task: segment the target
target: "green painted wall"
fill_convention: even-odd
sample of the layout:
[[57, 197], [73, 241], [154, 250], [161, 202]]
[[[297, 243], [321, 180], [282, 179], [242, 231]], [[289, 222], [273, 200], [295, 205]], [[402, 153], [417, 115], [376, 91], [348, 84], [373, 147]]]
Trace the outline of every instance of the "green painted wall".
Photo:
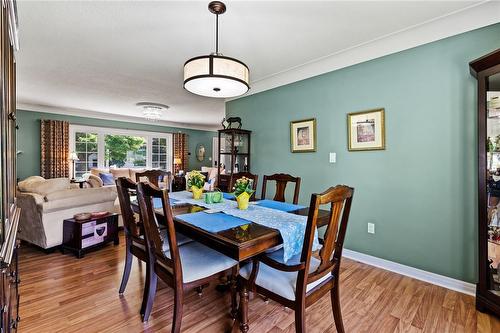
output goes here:
[[[320, 192], [335, 184], [347, 184], [356, 188], [345, 246], [349, 249], [473, 283], [476, 279], [477, 248], [476, 207], [476, 81], [469, 73], [468, 62], [500, 47], [500, 23], [492, 26], [470, 32], [277, 88], [226, 103], [226, 114], [242, 116], [243, 128], [252, 130], [252, 172], [260, 175], [278, 172], [285, 172], [302, 177], [301, 202], [308, 205], [311, 193]], [[374, 152], [347, 152], [347, 113], [384, 106], [386, 114], [386, 150]], [[316, 153], [290, 153], [289, 121], [312, 117], [317, 119], [318, 148]], [[337, 164], [328, 164], [329, 152], [337, 152]], [[374, 235], [367, 233], [367, 222], [375, 223], [376, 231]]]
[[[191, 154], [189, 157], [189, 169], [199, 169], [203, 166], [210, 166], [212, 162], [207, 159], [212, 156], [212, 138], [218, 135], [216, 132], [196, 130], [126, 122], [71, 116], [57, 114], [17, 110], [17, 122], [20, 128], [18, 131], [17, 146], [18, 151], [23, 151], [18, 155], [17, 166], [17, 175], [21, 179], [34, 175], [40, 175], [40, 119], [49, 119], [64, 120], [74, 124], [116, 128], [150, 131], [161, 132], [182, 132], [189, 135], [189, 150]], [[206, 148], [206, 154], [204, 162], [197, 161], [195, 154], [196, 145], [200, 143], [204, 144]]]

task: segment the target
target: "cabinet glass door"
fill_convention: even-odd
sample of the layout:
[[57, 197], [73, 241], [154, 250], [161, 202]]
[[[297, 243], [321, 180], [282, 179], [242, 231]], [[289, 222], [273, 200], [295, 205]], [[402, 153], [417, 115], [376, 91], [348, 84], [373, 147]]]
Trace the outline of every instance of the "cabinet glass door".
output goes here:
[[232, 152], [232, 146], [233, 142], [232, 134], [225, 133], [221, 133], [220, 140], [220, 152], [224, 154], [231, 154]]
[[487, 180], [487, 198], [488, 212], [487, 216], [488, 220], [487, 236], [488, 242], [488, 262], [483, 264], [488, 265], [487, 271], [488, 279], [488, 290], [494, 294], [500, 296], [500, 73], [487, 77], [486, 107], [487, 113], [487, 147], [486, 162], [487, 170], [486, 174]]
[[248, 154], [249, 152], [249, 148], [248, 150], [249, 144], [249, 135], [245, 133], [236, 133], [234, 139], [234, 145], [235, 153], [238, 154]]

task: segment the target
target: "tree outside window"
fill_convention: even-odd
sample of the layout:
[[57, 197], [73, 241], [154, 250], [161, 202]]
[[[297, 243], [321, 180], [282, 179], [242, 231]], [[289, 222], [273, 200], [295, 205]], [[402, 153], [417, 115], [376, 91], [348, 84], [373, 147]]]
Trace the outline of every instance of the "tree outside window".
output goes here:
[[142, 137], [122, 135], [105, 135], [105, 163], [106, 167], [126, 167], [130, 168], [135, 167], [146, 167], [146, 139]]

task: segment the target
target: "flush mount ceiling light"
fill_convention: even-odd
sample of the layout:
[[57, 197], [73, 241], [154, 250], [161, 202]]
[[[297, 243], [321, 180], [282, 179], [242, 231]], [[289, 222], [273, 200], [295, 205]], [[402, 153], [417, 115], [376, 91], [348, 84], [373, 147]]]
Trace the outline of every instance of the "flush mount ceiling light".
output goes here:
[[168, 106], [163, 104], [147, 102], [140, 102], [135, 105], [142, 109], [143, 115], [147, 120], [152, 121], [157, 121], [161, 118], [163, 111], [168, 109], [170, 107]]
[[236, 59], [224, 56], [219, 52], [218, 33], [218, 16], [224, 13], [227, 10], [225, 4], [219, 1], [211, 1], [208, 6], [209, 11], [216, 15], [216, 39], [215, 52], [209, 55], [199, 56], [188, 60], [184, 65], [184, 88], [189, 91], [195, 94], [208, 97], [221, 98], [227, 98], [239, 96], [245, 93], [249, 90], [249, 69], [244, 63]]

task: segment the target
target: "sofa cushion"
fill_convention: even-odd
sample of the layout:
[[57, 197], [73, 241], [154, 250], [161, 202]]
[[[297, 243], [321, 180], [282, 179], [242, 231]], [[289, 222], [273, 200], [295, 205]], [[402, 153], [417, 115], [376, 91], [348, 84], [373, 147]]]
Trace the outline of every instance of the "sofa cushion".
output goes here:
[[109, 188], [103, 187], [105, 188], [93, 188], [75, 189], [70, 191], [76, 191], [70, 196], [66, 196], [62, 198], [56, 199], [59, 196], [57, 195], [50, 196], [51, 200], [50, 199], [43, 203], [42, 205], [44, 213], [60, 210], [100, 203], [107, 202], [114, 202], [117, 196], [116, 192]]
[[50, 201], [59, 200], [67, 198], [78, 197], [84, 195], [88, 192], [88, 188], [75, 188], [73, 189], [69, 189], [61, 190], [50, 193], [45, 196], [45, 201]]
[[140, 168], [132, 168], [134, 169], [129, 169], [130, 175], [130, 177], [129, 178], [134, 181], [136, 181], [136, 173], [141, 173], [147, 170], [143, 168], [138, 169]]
[[38, 176], [31, 176], [18, 183], [18, 187], [21, 192], [33, 192], [32, 189], [36, 187], [37, 183], [44, 182], [45, 178]]
[[103, 168], [105, 169], [97, 168], [91, 168], [90, 173], [98, 177], [99, 177], [100, 172], [101, 173], [108, 173], [110, 172], [109, 169]]
[[46, 196], [47, 194], [58, 191], [68, 189], [70, 188], [70, 182], [69, 178], [51, 178], [53, 179], [34, 180], [30, 180], [26, 183], [20, 184], [26, 181], [24, 181], [19, 183], [19, 187], [21, 191], [26, 192], [30, 192], [35, 193]]
[[101, 179], [104, 186], [107, 185], [114, 185], [114, 179], [113, 174], [109, 173], [100, 173], [99, 176], [100, 180]]
[[108, 171], [113, 175], [114, 179], [116, 179], [120, 177], [125, 177], [130, 178], [130, 169], [126, 168], [112, 168]]

